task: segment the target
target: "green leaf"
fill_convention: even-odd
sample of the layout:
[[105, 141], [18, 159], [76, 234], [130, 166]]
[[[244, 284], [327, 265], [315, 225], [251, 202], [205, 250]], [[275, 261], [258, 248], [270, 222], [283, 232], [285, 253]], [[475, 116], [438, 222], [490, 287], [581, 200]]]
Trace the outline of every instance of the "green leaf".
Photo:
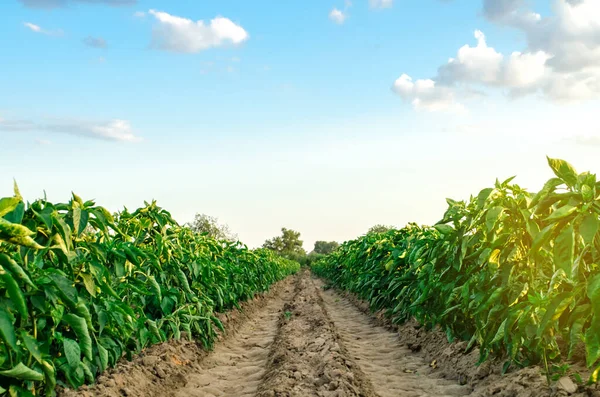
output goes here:
[[553, 298], [548, 306], [540, 324], [537, 331], [537, 336], [541, 337], [548, 328], [551, 322], [558, 320], [568, 306], [574, 299], [574, 297], [571, 292], [562, 292]]
[[596, 275], [588, 279], [587, 290], [587, 295], [591, 302], [594, 312], [594, 314], [600, 318], [600, 274], [596, 274]]
[[43, 361], [38, 341], [32, 336], [28, 334], [25, 330], [21, 330], [21, 339], [24, 343], [24, 344], [27, 349], [36, 360], [37, 362], [42, 363]]
[[587, 214], [584, 218], [579, 227], [579, 232], [583, 238], [586, 244], [592, 244], [595, 236], [598, 231], [599, 223], [597, 214]]
[[107, 369], [108, 365], [108, 360], [109, 358], [107, 349], [99, 343], [97, 343], [98, 353], [99, 358], [100, 362], [100, 366], [101, 372], [103, 372]]
[[554, 244], [554, 262], [557, 267], [564, 270], [568, 277], [571, 277], [572, 268], [574, 257], [574, 243], [575, 243], [573, 226], [571, 225], [563, 229], [557, 237]]
[[552, 178], [547, 181], [542, 189], [535, 195], [530, 204], [528, 208], [532, 208], [536, 205], [542, 200], [555, 190], [556, 187], [564, 183], [562, 179], [556, 178]]
[[35, 289], [38, 289], [33, 283], [22, 267], [17, 264], [14, 260], [4, 253], [0, 253], [0, 265], [11, 272], [17, 279]]
[[569, 348], [568, 359], [571, 359], [577, 345], [582, 341], [583, 337], [582, 329], [584, 325], [588, 318], [580, 317], [575, 320], [571, 326], [569, 333]]
[[8, 198], [4, 198], [0, 199], [0, 217], [2, 217], [7, 214], [15, 210], [22, 199], [19, 197], [10, 197]]
[[500, 206], [496, 206], [488, 210], [487, 214], [486, 215], [486, 227], [488, 231], [492, 231], [494, 227], [498, 221], [501, 215], [504, 210], [504, 208]]
[[73, 308], [76, 304], [78, 299], [78, 294], [76, 289], [73, 285], [73, 282], [57, 272], [53, 272], [48, 274], [48, 276], [53, 282], [58, 289], [62, 296]]
[[553, 159], [547, 156], [548, 163], [557, 177], [563, 180], [568, 186], [573, 187], [577, 184], [578, 179], [578, 175], [574, 168], [567, 162], [563, 160], [557, 159]]
[[490, 195], [494, 190], [494, 188], [487, 188], [482, 190], [481, 190], [477, 197], [477, 207], [481, 209], [482, 208], [484, 207], [486, 201]]
[[593, 200], [594, 198], [594, 192], [593, 188], [587, 185], [582, 185], [581, 187], [581, 191], [582, 197], [585, 202], [589, 202]]
[[504, 320], [499, 327], [494, 337], [490, 343], [490, 344], [494, 344], [499, 342], [504, 338], [506, 325], [508, 319], [504, 319]]
[[162, 302], [162, 295], [160, 285], [159, 285], [154, 277], [150, 275], [147, 275], [148, 282], [150, 283], [150, 288], [157, 298], [159, 302]]
[[0, 276], [4, 282], [8, 291], [9, 296], [12, 302], [16, 308], [23, 318], [27, 318], [29, 315], [23, 292], [16, 281], [10, 273], [5, 271], [3, 268], [0, 268]]
[[154, 335], [160, 343], [161, 341], [162, 343], [163, 339], [161, 335], [155, 322], [149, 319], [147, 319], [146, 322], [147, 323], [152, 334], [153, 335]]
[[7, 377], [14, 378], [22, 380], [37, 381], [41, 381], [45, 378], [43, 374], [32, 369], [23, 364], [24, 363], [19, 362], [16, 366], [9, 370], [0, 371], [0, 375], [6, 376]]
[[63, 319], [66, 323], [71, 326], [71, 327], [77, 336], [79, 340], [79, 345], [84, 355], [88, 360], [92, 361], [92, 341], [90, 337], [88, 328], [85, 319], [76, 315], [72, 314], [68, 314], [63, 317]]
[[451, 226], [443, 224], [438, 224], [433, 227], [436, 229], [436, 230], [445, 235], [450, 234], [454, 232], [454, 228]]
[[80, 273], [80, 275], [83, 281], [85, 287], [87, 291], [92, 297], [96, 297], [96, 285], [94, 279], [94, 278], [91, 274], [85, 273]]
[[47, 396], [53, 395], [56, 384], [56, 378], [55, 369], [52, 363], [47, 361], [42, 361], [42, 369], [45, 375], [45, 392]]
[[576, 212], [578, 208], [567, 204], [562, 207], [559, 208], [551, 213], [551, 215], [546, 218], [545, 221], [555, 221], [563, 219], [569, 216], [575, 212]]
[[0, 218], [0, 241], [6, 241], [10, 243], [36, 249], [43, 249], [43, 247], [41, 246], [30, 237], [35, 234], [31, 230], [24, 226], [19, 224], [9, 222], [3, 218]]
[[595, 315], [590, 326], [587, 330], [585, 334], [586, 358], [586, 362], [588, 367], [590, 367], [596, 363], [600, 357], [600, 318]]
[[68, 364], [72, 371], [76, 370], [79, 366], [81, 362], [81, 351], [79, 346], [77, 342], [73, 340], [68, 338], [63, 338], [63, 348]]
[[59, 213], [55, 211], [52, 215], [52, 218], [55, 226], [57, 227], [59, 234], [62, 238], [62, 239], [66, 246], [66, 251], [71, 251], [73, 248], [72, 243], [71, 230], [69, 226], [65, 223], [62, 217]]
[[25, 209], [25, 205], [23, 202], [19, 202], [14, 210], [3, 216], [6, 221], [17, 224], [21, 224], [24, 216]]
[[0, 307], [0, 335], [5, 344], [10, 347], [14, 352], [19, 352], [17, 345], [17, 339], [15, 331], [13, 322], [14, 320], [10, 314], [2, 307]]

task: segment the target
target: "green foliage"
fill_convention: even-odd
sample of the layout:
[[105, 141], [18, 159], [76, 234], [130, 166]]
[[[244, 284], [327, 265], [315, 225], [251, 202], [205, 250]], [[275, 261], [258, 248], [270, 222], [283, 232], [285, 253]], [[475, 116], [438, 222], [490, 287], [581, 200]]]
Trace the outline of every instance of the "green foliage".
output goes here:
[[394, 227], [380, 224], [379, 224], [372, 226], [367, 232], [367, 234], [374, 234], [385, 233], [389, 231], [390, 230], [394, 229]]
[[338, 250], [312, 266], [315, 273], [326, 278], [335, 286], [352, 291], [371, 303], [372, 309], [384, 309], [396, 324], [414, 317], [426, 327], [440, 326], [450, 338], [469, 341], [468, 348], [479, 344], [482, 362], [491, 355], [508, 357], [507, 364], [526, 365], [543, 362], [558, 362], [571, 357], [578, 347], [585, 347], [587, 365], [594, 371], [589, 381], [596, 381], [600, 368], [600, 234], [598, 230], [600, 211], [600, 185], [595, 175], [588, 173], [577, 174], [572, 166], [563, 160], [547, 159], [557, 178], [550, 179], [539, 193], [532, 195], [508, 179], [482, 191], [467, 202], [447, 200], [449, 206], [442, 220], [433, 227], [421, 227], [411, 223], [403, 229], [376, 234], [372, 233], [345, 243]]
[[131, 213], [126, 210], [114, 215], [91, 201], [84, 201], [76, 195], [67, 203], [53, 204], [41, 199], [26, 206], [15, 187], [15, 197], [0, 199], [0, 390], [8, 390], [14, 395], [53, 395], [56, 384], [74, 387], [93, 382], [96, 376], [124, 356], [129, 357], [151, 344], [186, 335], [196, 339], [208, 349], [212, 346], [217, 330], [223, 326], [214, 314], [237, 306], [239, 302], [267, 290], [271, 284], [298, 270], [299, 264], [280, 257], [266, 249], [250, 250], [239, 243], [215, 239], [178, 225], [167, 212], [151, 202]]
[[237, 241], [238, 237], [230, 229], [228, 225], [224, 224], [219, 224], [217, 218], [203, 214], [196, 214], [192, 223], [186, 225], [196, 233], [205, 234], [217, 240]]
[[300, 238], [300, 233], [290, 229], [282, 228], [282, 235], [274, 237], [273, 239], [265, 241], [263, 248], [273, 251], [282, 256], [290, 259], [298, 261], [306, 255], [306, 251], [302, 248], [303, 242]]
[[339, 247], [339, 243], [338, 243], [334, 241], [329, 242], [323, 241], [316, 241], [314, 247], [314, 252], [318, 254], [322, 254], [326, 255], [332, 253], [335, 249]]

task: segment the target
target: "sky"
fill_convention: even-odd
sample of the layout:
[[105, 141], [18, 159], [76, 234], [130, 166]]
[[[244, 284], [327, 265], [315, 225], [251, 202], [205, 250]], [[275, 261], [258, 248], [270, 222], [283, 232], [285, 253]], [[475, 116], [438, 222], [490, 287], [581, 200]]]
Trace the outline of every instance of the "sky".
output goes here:
[[225, 223], [250, 247], [257, 247], [285, 227], [300, 231], [308, 252], [316, 240], [346, 241], [360, 235], [375, 224], [402, 226], [409, 222], [432, 224], [441, 219], [446, 206], [445, 198], [466, 199], [499, 180], [516, 175], [515, 182], [535, 192], [552, 175], [545, 156], [564, 158], [580, 171], [599, 172], [600, 128], [597, 121], [600, 91], [600, 3], [596, 0], [307, 0], [303, 1], [241, 0], [170, 1], [162, 0], [3, 0], [0, 9], [0, 197], [11, 196], [13, 177], [27, 200], [32, 201], [45, 195], [53, 202], [67, 202], [72, 192], [114, 211], [137, 208], [154, 199], [181, 223], [191, 221], [195, 213], [207, 213]]

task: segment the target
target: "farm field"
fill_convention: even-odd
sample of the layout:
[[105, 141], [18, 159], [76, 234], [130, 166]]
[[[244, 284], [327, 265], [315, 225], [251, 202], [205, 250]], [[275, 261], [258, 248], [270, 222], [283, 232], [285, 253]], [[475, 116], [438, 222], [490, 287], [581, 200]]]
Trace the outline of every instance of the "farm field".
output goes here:
[[[60, 395], [65, 397], [178, 396], [363, 396], [367, 397], [408, 396], [537, 396], [568, 395], [564, 392], [557, 394], [552, 392], [539, 368], [524, 369], [503, 377], [487, 366], [483, 371], [475, 366], [476, 356], [464, 355], [445, 340], [445, 335], [438, 333], [419, 333], [414, 323], [395, 329], [369, 313], [354, 297], [324, 288], [325, 283], [305, 270], [277, 284], [275, 288], [261, 299], [243, 306], [243, 311], [232, 313], [229, 321], [224, 321], [227, 332], [209, 354], [188, 343], [172, 342], [153, 347], [132, 363], [124, 363], [101, 377], [97, 385], [78, 391], [63, 391]], [[458, 367], [452, 362], [453, 358], [461, 361]], [[415, 348], [416, 344], [422, 345], [418, 352]]]
[[346, 242], [307, 267], [265, 248], [251, 250], [237, 242], [218, 240], [176, 223], [169, 213], [152, 202], [135, 211], [114, 214], [74, 194], [68, 203], [53, 204], [41, 199], [26, 205], [15, 184], [14, 196], [0, 199], [0, 325], [1, 349], [0, 392], [10, 396], [114, 397], [119, 396], [484, 396], [596, 396], [600, 353], [597, 303], [600, 298], [598, 183], [592, 173], [577, 173], [569, 162], [547, 159], [555, 175], [534, 195], [508, 180], [494, 184], [466, 202], [448, 200], [449, 207], [440, 222], [432, 227], [411, 224], [404, 228], [375, 231]]

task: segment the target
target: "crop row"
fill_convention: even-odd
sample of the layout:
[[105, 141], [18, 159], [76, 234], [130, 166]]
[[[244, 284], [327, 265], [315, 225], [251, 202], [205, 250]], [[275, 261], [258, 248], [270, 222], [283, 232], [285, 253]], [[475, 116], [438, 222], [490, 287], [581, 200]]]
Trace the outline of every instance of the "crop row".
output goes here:
[[396, 324], [414, 318], [429, 328], [440, 326], [450, 340], [459, 339], [469, 341], [467, 350], [479, 345], [482, 362], [492, 355], [506, 358], [505, 368], [541, 363], [550, 372], [552, 363], [571, 359], [584, 361], [591, 370], [590, 382], [596, 382], [600, 371], [600, 236], [598, 232], [600, 208], [600, 184], [594, 175], [586, 172], [579, 174], [564, 160], [547, 159], [556, 176], [548, 181], [537, 194], [531, 194], [512, 182], [512, 178], [484, 190], [466, 202], [447, 199], [449, 206], [441, 221], [433, 227], [421, 227], [413, 223], [402, 229], [379, 234], [373, 233], [345, 243], [335, 252], [313, 266], [313, 271], [336, 286], [353, 292], [370, 303], [374, 310], [384, 309]]
[[215, 240], [178, 225], [169, 213], [152, 202], [131, 213], [125, 210], [114, 216], [92, 201], [84, 201], [74, 194], [69, 203], [53, 204], [45, 200], [38, 200], [26, 206], [15, 184], [15, 196], [0, 199], [0, 392], [13, 396], [54, 395], [56, 384], [74, 387], [93, 382], [96, 376], [125, 356], [129, 358], [149, 345], [186, 335], [197, 340], [207, 348], [211, 347], [221, 323], [214, 314], [236, 307], [238, 303], [268, 289], [271, 284], [298, 270], [299, 265], [263, 249], [251, 250], [241, 244]]

